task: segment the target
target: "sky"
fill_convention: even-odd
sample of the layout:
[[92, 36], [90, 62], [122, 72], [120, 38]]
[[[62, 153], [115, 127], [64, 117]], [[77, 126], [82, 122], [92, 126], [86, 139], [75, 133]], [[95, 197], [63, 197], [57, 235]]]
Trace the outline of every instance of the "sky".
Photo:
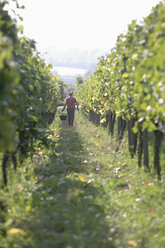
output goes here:
[[160, 2], [160, 0], [18, 0], [25, 5], [25, 9], [21, 11], [21, 15], [24, 19], [22, 23], [24, 27], [24, 31], [25, 35], [36, 40], [38, 50], [42, 53], [47, 52], [47, 58], [57, 55], [58, 56], [65, 56], [65, 54], [75, 49], [85, 53], [97, 49], [103, 53], [108, 50], [114, 47], [117, 36], [126, 31], [129, 23], [134, 19], [138, 20], [138, 22], [142, 21], [150, 12], [153, 6]]

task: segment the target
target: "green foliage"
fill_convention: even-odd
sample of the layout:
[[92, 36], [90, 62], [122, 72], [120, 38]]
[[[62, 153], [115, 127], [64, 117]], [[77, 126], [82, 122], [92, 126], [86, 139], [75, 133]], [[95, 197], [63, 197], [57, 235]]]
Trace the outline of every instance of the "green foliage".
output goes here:
[[157, 129], [156, 125], [159, 123], [159, 128], [162, 128], [160, 124], [165, 122], [165, 75], [164, 71], [165, 63], [165, 57], [164, 53], [165, 47], [164, 37], [165, 29], [165, 2], [163, 1], [153, 9], [151, 14], [145, 19], [143, 25], [138, 25], [135, 20], [129, 25], [127, 33], [118, 37], [115, 47], [110, 53], [100, 58], [94, 73], [86, 80], [82, 83], [77, 85], [77, 89], [76, 89], [78, 100], [81, 101], [87, 110], [93, 110], [98, 113], [101, 113], [104, 117], [109, 110], [114, 110], [118, 116], [121, 116], [125, 119], [135, 118], [139, 124], [142, 122], [143, 129], [147, 129], [150, 131]]
[[154, 174], [149, 175], [140, 170], [135, 166], [137, 158], [131, 159], [126, 144], [126, 138], [122, 141], [120, 152], [116, 155], [117, 140], [108, 138], [106, 130], [100, 127], [95, 126], [89, 122], [76, 111], [75, 126], [73, 129], [67, 125], [67, 121], [61, 122], [59, 118], [60, 110], [58, 110], [55, 122], [51, 125], [52, 135], [50, 140], [56, 142], [56, 149], [44, 148], [34, 154], [33, 160], [26, 160], [24, 167], [19, 168], [17, 172], [10, 171], [10, 177], [9, 186], [10, 190], [6, 191], [0, 191], [0, 219], [1, 223], [0, 228], [0, 247], [4, 248], [27, 248], [31, 247], [40, 248], [51, 247], [49, 248], [73, 247], [77, 248], [92, 247], [96, 248], [105, 247], [121, 248], [136, 247], [155, 247], [164, 248], [165, 244], [164, 230], [165, 226], [164, 219], [165, 198], [164, 193], [164, 176], [160, 183]]
[[14, 108], [15, 102], [15, 98], [18, 93], [18, 88], [19, 76], [17, 72], [17, 64], [14, 58], [14, 52], [16, 48], [18, 40], [17, 35], [17, 30], [15, 25], [10, 17], [7, 12], [3, 10], [4, 3], [0, 3], [0, 55], [0, 89], [1, 87], [0, 94], [0, 135], [0, 151], [3, 152], [7, 149], [12, 148], [13, 144], [13, 138], [15, 131], [15, 126], [12, 120], [15, 114]]
[[119, 36], [114, 47], [110, 53], [100, 58], [93, 75], [91, 75], [80, 84], [77, 81], [76, 88], [77, 99], [81, 104], [83, 112], [86, 116], [89, 111], [89, 117], [94, 123], [103, 125], [108, 128], [112, 136], [114, 132], [114, 120], [117, 116], [117, 136], [121, 141], [126, 125], [123, 123], [129, 123], [128, 127], [128, 137], [131, 156], [136, 152], [137, 136], [139, 145], [138, 149], [139, 155], [138, 165], [141, 166], [141, 159], [143, 154], [144, 165], [149, 167], [147, 136], [145, 141], [144, 132], [154, 132], [155, 136], [154, 147], [154, 167], [157, 171], [158, 176], [160, 179], [160, 167], [159, 158], [161, 142], [165, 128], [165, 74], [164, 70], [165, 66], [165, 44], [164, 40], [165, 36], [165, 1], [163, 0], [154, 8], [149, 16], [145, 18], [141, 25], [137, 24], [135, 20], [129, 25], [126, 33]]
[[[36, 48], [34, 39], [33, 41], [24, 36], [20, 37], [19, 32], [23, 32], [17, 26], [16, 20], [12, 19], [9, 14], [8, 11], [4, 10], [4, 6], [9, 2], [1, 1], [0, 6], [0, 90], [0, 153], [12, 152], [19, 153], [22, 162], [24, 157], [27, 157], [35, 148], [35, 143], [37, 140], [46, 145], [49, 143], [48, 137], [48, 124], [50, 124], [50, 118], [46, 118], [50, 114], [53, 120], [60, 97], [59, 78], [55, 75], [51, 73], [52, 66], [45, 63], [44, 59], [41, 58], [39, 53]], [[18, 5], [17, 1], [14, 2]]]
[[65, 89], [67, 85], [66, 84], [62, 79], [59, 79], [60, 95], [60, 100], [63, 102], [66, 96], [65, 93]]

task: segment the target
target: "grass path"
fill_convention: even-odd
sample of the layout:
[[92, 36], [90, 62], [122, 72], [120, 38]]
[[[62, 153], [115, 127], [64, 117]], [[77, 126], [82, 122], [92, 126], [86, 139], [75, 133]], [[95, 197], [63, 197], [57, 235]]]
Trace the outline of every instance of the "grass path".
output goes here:
[[[15, 214], [18, 220], [16, 223], [19, 228], [24, 230], [15, 241], [11, 247], [16, 248], [20, 247], [32, 248], [110, 248], [125, 248], [129, 247], [150, 248], [161, 248], [165, 247], [165, 238], [164, 234], [165, 226], [165, 222], [164, 183], [158, 183], [156, 177], [137, 170], [136, 159], [130, 159], [128, 152], [126, 140], [124, 140], [118, 153], [115, 153], [116, 141], [108, 136], [106, 131], [99, 127], [94, 126], [77, 113], [75, 127], [69, 127], [66, 121], [60, 122], [58, 115], [55, 122], [51, 126], [53, 133], [52, 138], [56, 143], [55, 149], [50, 151], [46, 150], [42, 151], [36, 162], [34, 178], [30, 180], [29, 184], [21, 182], [22, 187], [19, 191], [21, 195], [17, 198], [17, 203], [22, 203], [22, 209], [19, 209]], [[29, 199], [25, 201], [26, 196], [29, 191]], [[12, 203], [15, 204], [16, 200]]]
[[[111, 225], [108, 220], [108, 210], [108, 206], [105, 207], [103, 201], [107, 201], [110, 196], [105, 194], [105, 178], [111, 175], [106, 165], [106, 160], [109, 161], [110, 148], [108, 143], [106, 143], [101, 139], [102, 135], [98, 128], [94, 128], [91, 124], [85, 125], [83, 120], [77, 117], [74, 128], [69, 127], [66, 121], [54, 126], [56, 136], [58, 141], [55, 150], [58, 156], [51, 156], [51, 162], [39, 172], [42, 188], [40, 189], [43, 193], [43, 207], [40, 206], [40, 215], [35, 218], [41, 221], [37, 225], [34, 223], [34, 230], [37, 247], [57, 247], [61, 248], [66, 247], [116, 247], [110, 234], [113, 232], [113, 237], [120, 234], [114, 227], [114, 223]], [[40, 233], [42, 237], [36, 236], [36, 230]], [[105, 149], [109, 152], [105, 160]], [[39, 194], [38, 191], [34, 193]]]

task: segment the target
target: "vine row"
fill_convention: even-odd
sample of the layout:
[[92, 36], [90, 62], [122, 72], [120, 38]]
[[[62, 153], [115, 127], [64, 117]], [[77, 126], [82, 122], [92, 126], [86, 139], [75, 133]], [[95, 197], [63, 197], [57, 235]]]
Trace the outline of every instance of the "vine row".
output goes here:
[[144, 19], [143, 24], [138, 24], [134, 19], [129, 26], [126, 33], [120, 35], [117, 39], [115, 46], [110, 53], [99, 58], [98, 63], [93, 74], [86, 78], [77, 77], [76, 82], [76, 94], [78, 99], [82, 105], [82, 110], [95, 124], [101, 124], [108, 128], [112, 136], [114, 133], [114, 125], [116, 122], [117, 137], [120, 143], [126, 126], [128, 130], [128, 138], [129, 148], [132, 158], [138, 149], [138, 164], [140, 168], [142, 164], [142, 156], [146, 170], [150, 170], [148, 140], [148, 135], [153, 132], [155, 137], [154, 144], [154, 166], [159, 177], [161, 176], [160, 155], [160, 148], [164, 133], [165, 113], [165, 23], [165, 1], [161, 1], [157, 6], [153, 8], [151, 14]]
[[[0, 157], [2, 164], [3, 185], [7, 185], [7, 168], [11, 163], [16, 171], [18, 164], [23, 164], [24, 160], [34, 152], [37, 144], [38, 148], [44, 145], [50, 145], [51, 141], [48, 137], [50, 133], [49, 126], [52, 122], [54, 118], [60, 97], [60, 86], [61, 80], [55, 75], [51, 73], [52, 66], [46, 64], [44, 60], [40, 55], [36, 48], [35, 41], [21, 35], [21, 27], [18, 27], [17, 22], [14, 18], [12, 18], [6, 8], [8, 1], [1, 1], [0, 4], [0, 90]], [[19, 7], [16, 0], [17, 7]]]

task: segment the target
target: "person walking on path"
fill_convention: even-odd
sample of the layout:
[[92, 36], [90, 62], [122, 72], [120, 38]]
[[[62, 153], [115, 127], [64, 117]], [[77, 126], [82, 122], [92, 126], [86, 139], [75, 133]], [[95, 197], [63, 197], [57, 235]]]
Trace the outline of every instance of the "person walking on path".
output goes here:
[[68, 97], [65, 100], [65, 104], [63, 109], [62, 110], [63, 112], [65, 108], [67, 108], [68, 122], [70, 126], [73, 126], [74, 119], [75, 107], [77, 104], [77, 110], [79, 110], [78, 103], [75, 97], [73, 97], [73, 92], [70, 92]]

